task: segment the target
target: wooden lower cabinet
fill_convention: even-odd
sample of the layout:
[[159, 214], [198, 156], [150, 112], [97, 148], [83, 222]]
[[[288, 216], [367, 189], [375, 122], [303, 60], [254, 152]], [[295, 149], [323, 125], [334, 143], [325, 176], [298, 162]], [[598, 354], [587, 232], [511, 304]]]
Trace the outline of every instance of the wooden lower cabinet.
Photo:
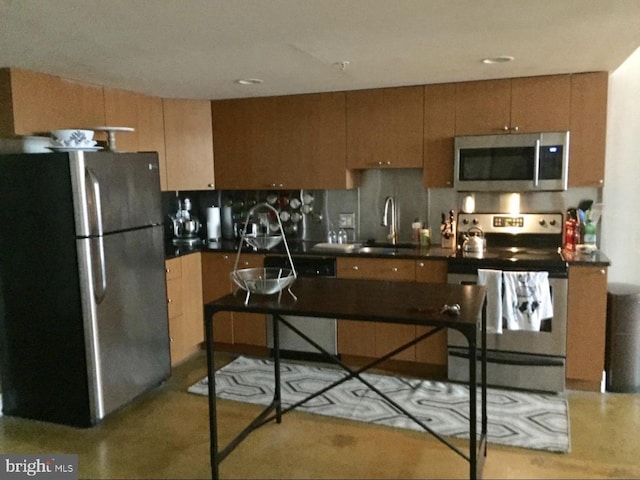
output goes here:
[[607, 267], [575, 265], [569, 267], [568, 300], [567, 345], [567, 379], [571, 388], [594, 390], [599, 390], [604, 368], [606, 332], [607, 274]]
[[[447, 330], [445, 329], [435, 334], [431, 337], [423, 341], [416, 344], [416, 361], [427, 364], [443, 366], [447, 366]], [[416, 281], [424, 283], [447, 283], [447, 264], [446, 260], [432, 260], [426, 261], [420, 260], [416, 262]], [[420, 335], [427, 332], [431, 328], [427, 327], [416, 327], [416, 335]]]
[[[266, 315], [234, 312], [220, 312], [214, 316], [214, 341], [221, 344], [266, 347]], [[236, 253], [231, 253], [204, 252], [202, 256], [202, 278], [203, 282], [202, 295], [203, 304], [207, 303], [232, 292], [237, 288], [231, 281], [229, 274], [233, 271], [236, 259]], [[259, 254], [243, 254], [240, 258], [238, 268], [254, 268], [263, 266], [264, 256]]]
[[187, 357], [199, 350], [204, 339], [202, 300], [202, 290], [201, 257], [200, 252], [175, 258], [166, 261], [167, 299], [171, 355], [171, 361], [172, 365], [179, 363]]
[[[342, 354], [373, 357], [379, 357], [391, 351], [401, 345], [415, 338], [416, 326], [408, 325], [394, 325], [361, 321], [342, 320], [338, 319], [338, 352]], [[409, 260], [358, 258], [339, 257], [337, 261], [337, 278], [349, 278], [406, 281], [415, 281], [415, 261]], [[392, 358], [396, 360], [415, 361], [415, 347], [410, 347]]]

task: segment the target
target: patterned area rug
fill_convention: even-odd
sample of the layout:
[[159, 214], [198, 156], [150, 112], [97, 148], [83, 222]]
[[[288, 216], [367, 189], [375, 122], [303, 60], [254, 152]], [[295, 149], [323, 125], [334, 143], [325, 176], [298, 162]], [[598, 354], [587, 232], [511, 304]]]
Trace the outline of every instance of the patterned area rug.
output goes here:
[[[531, 449], [567, 453], [570, 449], [568, 406], [564, 395], [520, 392], [489, 388], [487, 396], [488, 410], [488, 442]], [[374, 374], [362, 374], [363, 377], [439, 434], [459, 438], [469, 438], [468, 420], [469, 416], [468, 387], [458, 384]], [[395, 410], [357, 379], [352, 379], [295, 409], [301, 411], [394, 427], [423, 431], [421, 427]], [[263, 405], [271, 403], [273, 395], [273, 361], [241, 356], [216, 372], [216, 393], [219, 398]], [[336, 369], [286, 361], [281, 361], [281, 389], [283, 404], [290, 405], [340, 378], [346, 376], [346, 372]], [[191, 393], [208, 395], [207, 377], [188, 388]], [[478, 398], [478, 417], [480, 411]]]

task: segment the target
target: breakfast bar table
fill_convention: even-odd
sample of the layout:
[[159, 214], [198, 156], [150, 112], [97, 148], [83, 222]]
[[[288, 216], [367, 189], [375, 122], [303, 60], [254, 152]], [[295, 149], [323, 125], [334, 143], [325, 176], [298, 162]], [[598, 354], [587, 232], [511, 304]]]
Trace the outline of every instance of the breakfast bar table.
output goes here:
[[[283, 415], [332, 388], [352, 378], [356, 378], [394, 407], [450, 448], [469, 463], [469, 478], [480, 478], [486, 454], [487, 419], [485, 287], [473, 285], [440, 284], [314, 277], [296, 279], [291, 288], [296, 298], [286, 291], [272, 295], [252, 294], [246, 303], [244, 292], [231, 293], [204, 306], [208, 373], [210, 437], [210, 455], [212, 478], [219, 479], [219, 463], [255, 429], [273, 420], [280, 424]], [[456, 329], [464, 335], [469, 345], [469, 445], [467, 453], [451, 443], [380, 391], [360, 374], [444, 329]], [[215, 314], [222, 311], [273, 314], [274, 394], [273, 402], [230, 443], [221, 449], [218, 444], [213, 333], [215, 328]], [[283, 317], [289, 315], [354, 320], [433, 327], [425, 333], [364, 366], [353, 369], [342, 362], [339, 357], [327, 352]], [[283, 406], [281, 402], [280, 383], [280, 350], [278, 341], [280, 324], [284, 324], [324, 354], [329, 361], [338, 365], [348, 372], [346, 376], [294, 405]], [[477, 389], [480, 391], [480, 428], [478, 433]]]

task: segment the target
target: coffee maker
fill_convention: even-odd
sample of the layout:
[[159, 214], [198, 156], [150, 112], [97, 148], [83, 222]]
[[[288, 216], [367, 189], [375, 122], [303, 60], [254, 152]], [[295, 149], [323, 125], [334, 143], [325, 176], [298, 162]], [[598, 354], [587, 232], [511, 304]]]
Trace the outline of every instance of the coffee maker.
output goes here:
[[193, 246], [198, 245], [202, 242], [198, 235], [201, 225], [197, 217], [191, 213], [192, 205], [189, 197], [182, 200], [178, 199], [178, 208], [175, 214], [169, 216], [171, 221], [173, 237], [172, 243], [175, 245], [186, 246]]

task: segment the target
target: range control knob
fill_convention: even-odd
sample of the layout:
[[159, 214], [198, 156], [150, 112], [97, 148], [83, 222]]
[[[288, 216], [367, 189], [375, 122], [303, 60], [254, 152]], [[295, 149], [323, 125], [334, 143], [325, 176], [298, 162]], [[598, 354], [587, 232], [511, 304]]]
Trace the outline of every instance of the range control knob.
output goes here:
[[462, 221], [463, 224], [466, 225], [470, 222], [469, 221], [467, 218], [464, 218]]
[[476, 225], [480, 224], [479, 223], [479, 220], [476, 218], [473, 219], [473, 224]]
[[546, 221], [544, 219], [540, 219], [539, 222], [540, 226], [544, 226], [546, 225]]
[[549, 223], [551, 226], [555, 226], [557, 222], [556, 221], [555, 219], [551, 219]]

